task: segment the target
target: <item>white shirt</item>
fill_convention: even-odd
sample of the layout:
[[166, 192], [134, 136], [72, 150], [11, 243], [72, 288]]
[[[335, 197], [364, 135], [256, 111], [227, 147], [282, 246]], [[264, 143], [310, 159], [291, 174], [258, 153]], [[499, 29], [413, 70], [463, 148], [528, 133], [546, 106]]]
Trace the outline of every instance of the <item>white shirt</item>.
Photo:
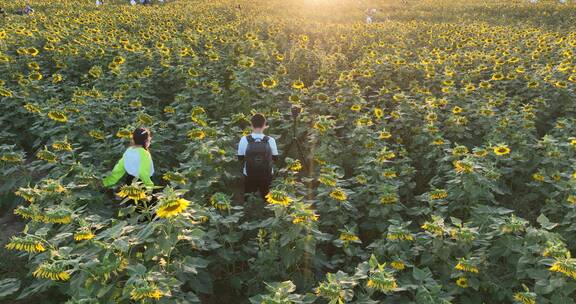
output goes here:
[[[140, 152], [136, 148], [130, 147], [125, 151], [124, 156], [124, 167], [126, 172], [131, 175], [135, 177], [139, 177], [141, 158]], [[154, 166], [152, 160], [149, 161], [151, 166], [150, 171], [150, 176], [154, 175]]]
[[[247, 136], [243, 136], [240, 141], [238, 145], [238, 151], [237, 155], [240, 156], [245, 156], [246, 154], [246, 150], [248, 146], [248, 141]], [[268, 142], [273, 156], [277, 156], [279, 155], [276, 143], [274, 138], [268, 136], [269, 140]], [[251, 134], [255, 141], [261, 141], [266, 135], [259, 133], [260, 134], [254, 133]], [[246, 165], [244, 165], [243, 173], [246, 177], [247, 176], [246, 167]]]

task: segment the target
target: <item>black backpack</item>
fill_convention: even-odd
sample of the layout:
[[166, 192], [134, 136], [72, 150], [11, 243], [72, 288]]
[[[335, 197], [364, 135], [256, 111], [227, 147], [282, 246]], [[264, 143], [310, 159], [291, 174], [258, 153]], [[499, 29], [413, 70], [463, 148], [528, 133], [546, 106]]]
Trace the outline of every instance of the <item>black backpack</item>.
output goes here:
[[257, 141], [251, 136], [247, 136], [248, 144], [245, 157], [246, 169], [247, 176], [253, 178], [263, 178], [261, 179], [271, 178], [273, 161], [272, 152], [271, 148], [269, 144], [269, 137], [265, 136], [261, 141]]

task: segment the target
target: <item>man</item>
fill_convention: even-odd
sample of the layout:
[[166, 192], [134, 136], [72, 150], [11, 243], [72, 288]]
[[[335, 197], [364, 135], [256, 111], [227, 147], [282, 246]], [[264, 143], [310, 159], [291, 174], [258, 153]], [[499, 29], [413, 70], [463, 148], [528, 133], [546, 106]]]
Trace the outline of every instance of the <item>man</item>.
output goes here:
[[242, 163], [242, 169], [245, 180], [245, 193], [254, 193], [258, 192], [263, 199], [268, 194], [273, 174], [273, 163], [278, 159], [278, 150], [274, 138], [264, 135], [264, 131], [267, 127], [266, 119], [263, 114], [257, 113], [251, 118], [252, 132], [250, 135], [241, 137], [238, 147], [238, 158]]

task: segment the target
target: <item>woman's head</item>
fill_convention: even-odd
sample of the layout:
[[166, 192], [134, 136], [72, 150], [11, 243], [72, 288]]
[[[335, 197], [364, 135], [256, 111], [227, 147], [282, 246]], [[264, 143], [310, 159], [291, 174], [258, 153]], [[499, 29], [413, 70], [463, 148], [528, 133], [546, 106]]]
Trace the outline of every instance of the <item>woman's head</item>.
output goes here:
[[140, 127], [135, 129], [132, 135], [132, 140], [134, 145], [139, 145], [146, 149], [148, 149], [150, 145], [152, 137], [152, 135], [149, 129]]

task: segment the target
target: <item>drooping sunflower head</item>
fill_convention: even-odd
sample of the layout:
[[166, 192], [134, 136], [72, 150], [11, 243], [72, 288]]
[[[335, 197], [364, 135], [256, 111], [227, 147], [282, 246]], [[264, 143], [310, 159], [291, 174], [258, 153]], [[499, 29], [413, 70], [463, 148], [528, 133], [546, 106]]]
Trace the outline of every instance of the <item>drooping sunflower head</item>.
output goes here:
[[387, 270], [383, 269], [379, 269], [374, 271], [370, 274], [366, 285], [369, 289], [373, 289], [385, 293], [391, 292], [395, 290], [398, 286], [396, 280], [391, 272]]
[[120, 189], [120, 191], [116, 194], [122, 198], [127, 198], [131, 200], [133, 200], [137, 202], [146, 199], [147, 197], [146, 189], [141, 185], [139, 184], [130, 184], [128, 185], [123, 185]]
[[10, 250], [17, 250], [24, 251], [32, 253], [36, 253], [43, 252], [46, 250], [42, 242], [38, 239], [31, 236], [27, 236], [23, 237], [12, 236], [9, 243], [5, 247]]
[[96, 236], [94, 235], [89, 227], [81, 227], [74, 235], [74, 240], [77, 241], [90, 240]]
[[340, 188], [335, 188], [337, 189], [332, 190], [329, 195], [332, 198], [338, 201], [346, 201], [348, 196], [347, 197], [347, 193], [344, 190]]
[[64, 266], [54, 263], [43, 263], [33, 272], [33, 276], [37, 278], [48, 279], [55, 281], [66, 281], [70, 279], [70, 273], [66, 270]]
[[286, 207], [287, 206], [292, 202], [292, 200], [285, 191], [279, 190], [272, 190], [265, 196], [267, 203], [268, 203], [272, 205], [278, 205]]
[[217, 192], [211, 196], [210, 201], [211, 205], [215, 207], [216, 209], [221, 210], [226, 210], [230, 209], [231, 205], [231, 200], [230, 196], [220, 192]]
[[130, 293], [130, 299], [137, 301], [144, 301], [148, 299], [158, 300], [165, 295], [154, 283], [150, 283], [146, 282], [137, 286], [132, 286], [132, 289]]

